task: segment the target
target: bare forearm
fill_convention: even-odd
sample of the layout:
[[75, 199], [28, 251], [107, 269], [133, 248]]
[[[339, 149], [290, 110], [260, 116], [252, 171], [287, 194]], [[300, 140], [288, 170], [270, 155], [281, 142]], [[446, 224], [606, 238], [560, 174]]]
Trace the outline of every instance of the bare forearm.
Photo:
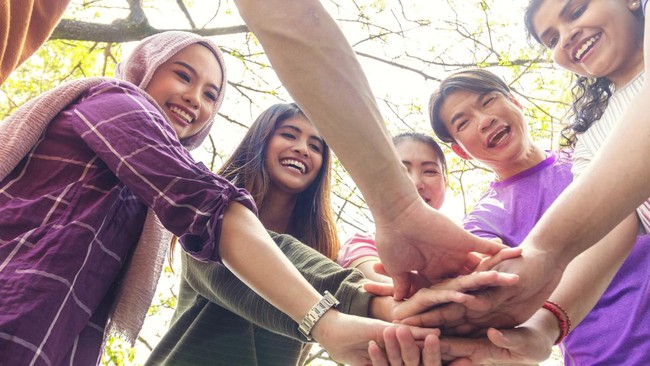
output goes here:
[[375, 272], [374, 267], [375, 263], [380, 263], [379, 257], [375, 257], [365, 256], [367, 257], [362, 257], [352, 262], [349, 267], [358, 269], [363, 273], [365, 277], [373, 281], [387, 283], [391, 283], [392, 285], [392, 280], [388, 277], [379, 273]]
[[647, 103], [650, 99], [650, 86], [646, 85], [619, 119], [620, 123], [613, 129], [602, 148], [588, 167], [563, 193], [545, 214], [525, 241], [549, 251], [563, 251], [569, 260], [574, 257], [600, 239], [650, 196], [650, 160], [646, 157], [650, 156], [650, 116], [647, 112]]
[[549, 299], [563, 306], [568, 313], [574, 326], [580, 323], [593, 308], [607, 288], [634, 245], [638, 229], [638, 220], [635, 214], [631, 214], [613, 230], [595, 245], [578, 256], [568, 266], [560, 283]]
[[[369, 85], [352, 49], [337, 25], [317, 0], [290, 1], [286, 0], [236, 0], [237, 5], [243, 18], [260, 41], [282, 83], [327, 140], [361, 189], [375, 216], [395, 210], [395, 203], [419, 199], [397, 158]], [[381, 189], [372, 183], [382, 181]], [[361, 144], [365, 147], [355, 148]]]
[[[625, 219], [613, 230], [595, 245], [576, 257], [567, 267], [558, 286], [548, 299], [560, 305], [566, 310], [573, 327], [577, 326], [590, 312], [607, 288], [623, 262], [626, 258], [635, 242], [638, 226], [638, 220], [635, 213]], [[560, 335], [560, 325], [557, 319], [550, 311], [540, 308], [531, 318], [522, 325], [534, 329], [536, 334], [542, 335], [545, 343], [550, 347]]]
[[277, 308], [284, 312], [297, 322], [301, 321], [314, 304], [320, 300], [321, 296], [315, 289], [311, 287], [279, 249], [254, 214], [240, 204], [232, 202], [228, 208], [224, 216], [219, 249], [219, 253], [225, 265], [245, 283]]

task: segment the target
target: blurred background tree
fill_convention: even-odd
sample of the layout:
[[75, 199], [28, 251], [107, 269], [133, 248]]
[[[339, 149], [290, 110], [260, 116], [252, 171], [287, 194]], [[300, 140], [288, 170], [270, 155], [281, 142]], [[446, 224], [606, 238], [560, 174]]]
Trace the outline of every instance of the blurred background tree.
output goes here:
[[[341, 27], [365, 70], [390, 133], [412, 130], [433, 134], [428, 122], [427, 107], [429, 95], [447, 74], [464, 68], [485, 67], [502, 76], [522, 103], [530, 123], [530, 134], [543, 149], [557, 149], [558, 138], [570, 99], [571, 76], [555, 68], [546, 52], [536, 45], [528, 42], [522, 20], [525, 3], [506, 0], [321, 0]], [[117, 63], [138, 41], [150, 35], [167, 30], [185, 30], [210, 37], [221, 47], [226, 57], [229, 89], [218, 120], [209, 139], [195, 155], [215, 171], [238, 143], [256, 116], [272, 104], [291, 100], [274, 73], [258, 42], [241, 20], [233, 3], [228, 0], [77, 0], [72, 2], [51, 40], [21, 67], [0, 89], [0, 118], [8, 115], [25, 101], [65, 81], [86, 76], [112, 76]], [[136, 348], [131, 350], [118, 340], [112, 340], [102, 361], [108, 365], [141, 364], [166, 329], [175, 305], [176, 270], [167, 267], [163, 274], [157, 297]], [[443, 211], [459, 221], [471, 208], [494, 175], [487, 168], [472, 161], [460, 160], [446, 147], [450, 170], [448, 198]], [[333, 204], [342, 240], [359, 230], [371, 230], [373, 221], [361, 194], [340, 163], [334, 160]]]

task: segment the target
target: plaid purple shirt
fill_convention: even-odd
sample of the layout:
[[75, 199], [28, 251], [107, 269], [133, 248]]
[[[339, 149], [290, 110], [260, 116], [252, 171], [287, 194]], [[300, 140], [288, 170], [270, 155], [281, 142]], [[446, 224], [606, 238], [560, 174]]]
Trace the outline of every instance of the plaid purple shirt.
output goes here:
[[249, 195], [194, 161], [177, 139], [173, 130], [155, 107], [134, 86], [116, 81], [104, 83], [90, 89], [81, 99], [64, 110], [50, 124], [42, 140], [0, 184], [0, 363], [10, 365], [89, 365], [97, 362], [115, 284], [126, 258], [139, 239], [148, 206], [154, 210], [166, 228], [181, 238], [181, 244], [186, 251], [201, 261], [217, 261], [222, 215], [230, 200], [236, 200], [255, 210], [254, 203]]

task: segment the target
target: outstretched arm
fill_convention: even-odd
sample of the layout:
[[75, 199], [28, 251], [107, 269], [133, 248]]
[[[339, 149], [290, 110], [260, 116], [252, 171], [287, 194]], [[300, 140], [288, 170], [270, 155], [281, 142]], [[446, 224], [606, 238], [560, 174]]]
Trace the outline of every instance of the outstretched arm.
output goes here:
[[[559, 304], [565, 308], [572, 322], [572, 327], [577, 326], [591, 311], [608, 287], [635, 244], [638, 232], [639, 222], [635, 213], [625, 219], [611, 232], [606, 237], [574, 259], [568, 266], [557, 288], [550, 297], [549, 300]], [[584, 283], [587, 278], [588, 284]]]
[[[497, 270], [520, 275], [520, 284], [507, 289], [498, 289], [489, 294], [495, 305], [491, 317], [499, 313], [512, 319], [500, 325], [513, 325], [524, 321], [531, 314], [531, 310], [539, 307], [555, 288], [564, 270], [572, 259], [588, 248], [603, 235], [608, 234], [603, 239], [628, 250], [634, 239], [629, 239], [630, 222], [636, 227], [638, 219], [634, 209], [644, 197], [648, 198], [648, 193], [638, 194], [646, 188], [636, 184], [634, 175], [646, 175], [639, 170], [647, 171], [650, 179], [650, 163], [639, 164], [634, 170], [631, 166], [628, 174], [617, 174], [614, 166], [626, 159], [616, 159], [616, 162], [605, 160], [602, 151], [585, 171], [568, 187], [546, 213], [528, 236], [522, 245], [523, 251], [522, 257], [505, 261], [493, 268]], [[626, 142], [615, 141], [609, 138], [605, 148], [635, 145], [631, 139]], [[636, 150], [633, 154], [621, 152], [622, 156], [639, 156], [640, 152]], [[624, 191], [629, 195], [622, 202], [617, 199]], [[616, 138], [628, 134], [626, 130], [611, 136]], [[631, 218], [621, 223], [620, 213]], [[625, 202], [629, 202], [627, 211], [621, 210]], [[621, 261], [625, 259], [627, 252], [617, 260]], [[610, 232], [612, 222], [616, 228]], [[601, 191], [601, 187], [609, 187], [605, 191]], [[650, 126], [647, 134], [650, 138]], [[624, 124], [630, 124], [631, 120]]]
[[[638, 229], [638, 220], [635, 214], [628, 217], [596, 245], [583, 253], [570, 263], [557, 289], [550, 295], [549, 300], [562, 305], [567, 311], [574, 325], [578, 324], [589, 312], [598, 301], [627, 256], [634, 243]], [[549, 312], [540, 308], [542, 303], [546, 300], [548, 296], [540, 295], [540, 306], [532, 301], [520, 303], [503, 309], [495, 306], [472, 310], [455, 304], [406, 319], [404, 323], [423, 326], [436, 326], [443, 325], [452, 327], [467, 323], [473, 324], [475, 327], [456, 328], [455, 330], [471, 331], [496, 324], [500, 327], [510, 327], [527, 320], [528, 314]], [[501, 296], [511, 288], [520, 286], [520, 282], [510, 287], [496, 288], [487, 293], [487, 299], [492, 300], [497, 296]], [[585, 285], [585, 279], [589, 279], [589, 284]]]
[[397, 157], [368, 83], [354, 52], [337, 25], [318, 0], [291, 1], [287, 0], [235, 0], [241, 16], [260, 41], [270, 61], [283, 84], [326, 139], [360, 188], [376, 220], [378, 250], [387, 271], [395, 281], [397, 298], [405, 296], [408, 288], [408, 271], [415, 270], [430, 278], [460, 273], [469, 262], [467, 254], [473, 250], [493, 255], [502, 247], [497, 244], [477, 238], [467, 233], [445, 216], [427, 206], [419, 197]]
[[489, 329], [487, 336], [477, 338], [445, 338], [441, 340], [440, 350], [444, 361], [453, 361], [448, 365], [459, 366], [465, 366], [491, 364], [526, 365], [526, 364], [535, 365], [545, 360], [550, 356], [553, 343], [559, 334], [555, 318], [549, 311], [538, 312], [533, 317], [517, 328], [504, 330]]
[[[277, 247], [267, 232], [251, 211], [236, 203], [231, 203], [224, 217], [219, 253], [225, 265], [252, 289], [288, 315], [296, 322], [300, 322], [315, 303], [319, 301], [320, 295], [309, 284]], [[311, 335], [327, 350], [331, 357], [338, 361], [355, 365], [364, 365], [370, 362], [367, 350], [369, 340], [383, 343], [383, 331], [390, 323], [345, 314], [333, 309], [326, 312], [315, 325]], [[415, 338], [423, 338], [431, 331], [413, 329]]]
[[[231, 272], [222, 265], [199, 261], [184, 253], [181, 253], [184, 280], [195, 293], [247, 320], [274, 332], [303, 341], [306, 341], [299, 332], [295, 321], [272, 306], [243, 283]], [[318, 252], [290, 236], [271, 233], [273, 240], [284, 254], [305, 278], [320, 293], [330, 291], [340, 302], [336, 309], [347, 314], [367, 317], [371, 295], [360, 289], [365, 280], [361, 273], [355, 270], [342, 268]], [[284, 286], [275, 286], [280, 288], [284, 290]]]
[[[549, 311], [540, 307], [529, 320], [514, 329], [490, 329], [485, 337], [473, 339], [444, 339], [442, 349], [444, 359], [448, 360], [457, 359], [450, 365], [458, 366], [491, 363], [500, 363], [537, 364], [550, 356], [552, 346], [560, 335], [559, 320]], [[594, 246], [580, 255], [570, 263], [558, 287], [553, 293], [549, 300], [561, 305], [567, 312], [571, 320], [573, 329], [586, 317], [605, 291], [632, 247], [638, 226], [637, 215], [630, 215], [609, 235], [619, 234], [618, 243], [604, 239]], [[589, 279], [589, 285], [585, 286], [584, 279]]]

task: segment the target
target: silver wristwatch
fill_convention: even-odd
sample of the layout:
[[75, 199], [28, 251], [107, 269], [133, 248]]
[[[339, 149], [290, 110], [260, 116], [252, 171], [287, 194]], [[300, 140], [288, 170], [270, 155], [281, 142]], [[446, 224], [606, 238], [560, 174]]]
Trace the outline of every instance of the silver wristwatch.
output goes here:
[[314, 326], [320, 319], [330, 308], [335, 307], [340, 303], [332, 294], [327, 291], [325, 291], [322, 299], [312, 307], [310, 311], [306, 314], [302, 321], [299, 325], [299, 330], [310, 342], [312, 339], [310, 335], [311, 331]]

